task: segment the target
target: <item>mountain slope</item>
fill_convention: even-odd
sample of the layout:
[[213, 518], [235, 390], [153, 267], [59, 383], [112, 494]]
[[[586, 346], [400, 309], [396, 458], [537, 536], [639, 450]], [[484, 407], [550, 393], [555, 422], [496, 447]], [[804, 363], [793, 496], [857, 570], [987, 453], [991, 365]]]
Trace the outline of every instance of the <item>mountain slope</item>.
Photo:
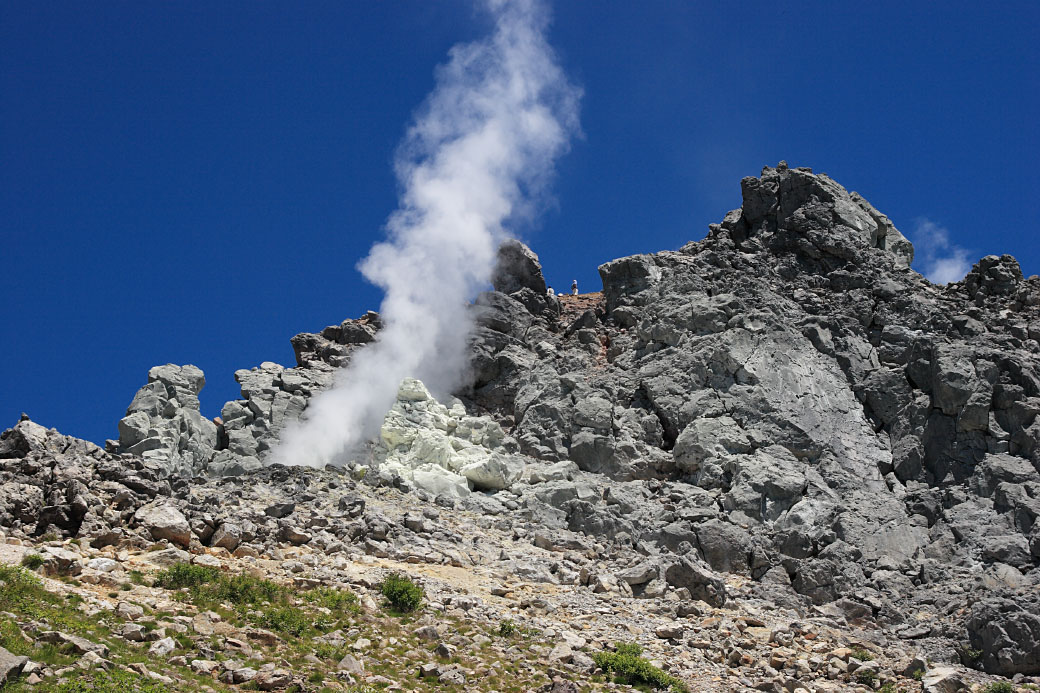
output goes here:
[[[1040, 279], [1025, 279], [1012, 256], [984, 257], [962, 282], [935, 287], [909, 267], [914, 249], [882, 213], [826, 176], [782, 163], [742, 182], [743, 203], [699, 240], [674, 251], [623, 258], [600, 266], [603, 293], [548, 297], [535, 254], [518, 242], [504, 244], [492, 290], [473, 303], [472, 380], [453, 400], [437, 403], [419, 382], [406, 380], [377, 440], [342, 462], [362, 488], [404, 491], [424, 502], [522, 526], [518, 537], [546, 550], [581, 552], [546, 569], [534, 562], [498, 557], [502, 568], [531, 581], [559, 584], [653, 604], [697, 598], [715, 608], [739, 608], [748, 600], [861, 628], [882, 647], [901, 642], [939, 662], [960, 662], [997, 674], [1040, 674], [1040, 605], [1037, 600], [1040, 497]], [[158, 496], [169, 497], [190, 524], [189, 545], [201, 547], [235, 517], [202, 501], [201, 489], [265, 478], [264, 461], [286, 423], [306, 414], [308, 399], [333, 383], [335, 370], [380, 333], [377, 314], [292, 338], [298, 364], [290, 369], [271, 363], [236, 373], [243, 399], [226, 404], [217, 423], [199, 416], [197, 395], [205, 380], [194, 366], [153, 368], [107, 448], [76, 451], [83, 473], [64, 474], [69, 455], [83, 445], [24, 423], [3, 435], [5, 527], [16, 537], [51, 532], [89, 539], [95, 547], [152, 537], [136, 510]], [[265, 555], [293, 536], [274, 519], [253, 513], [246, 544]], [[329, 535], [375, 552], [413, 540], [402, 521], [369, 546], [370, 525]], [[120, 488], [132, 490], [128, 510], [112, 509]]]

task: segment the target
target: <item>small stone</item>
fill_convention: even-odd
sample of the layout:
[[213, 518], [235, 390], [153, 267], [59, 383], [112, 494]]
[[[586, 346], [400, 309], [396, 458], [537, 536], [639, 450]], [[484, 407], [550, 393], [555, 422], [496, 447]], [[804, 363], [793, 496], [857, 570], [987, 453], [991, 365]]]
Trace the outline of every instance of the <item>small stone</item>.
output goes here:
[[116, 615], [124, 619], [132, 621], [139, 619], [144, 616], [144, 610], [141, 606], [124, 601], [120, 601], [117, 605], [115, 611]]
[[161, 658], [164, 658], [172, 652], [176, 647], [175, 641], [170, 636], [154, 642], [149, 648], [149, 653], [153, 656]]
[[664, 624], [659, 626], [655, 629], [655, 633], [658, 638], [667, 639], [674, 639], [678, 640], [683, 638], [684, 630], [682, 624], [672, 622], [674, 623]]
[[254, 680], [259, 689], [265, 691], [279, 690], [287, 688], [293, 681], [293, 676], [291, 672], [283, 669], [273, 669], [275, 670], [261, 672]]
[[364, 668], [363, 663], [352, 655], [346, 654], [339, 662], [337, 666], [338, 670], [346, 672], [353, 675], [360, 676], [364, 674]]

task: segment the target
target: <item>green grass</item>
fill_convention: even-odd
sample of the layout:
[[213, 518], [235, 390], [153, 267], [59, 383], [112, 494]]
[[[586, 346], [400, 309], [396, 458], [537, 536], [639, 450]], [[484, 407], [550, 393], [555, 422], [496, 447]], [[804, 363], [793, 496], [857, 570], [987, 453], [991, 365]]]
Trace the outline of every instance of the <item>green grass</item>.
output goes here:
[[160, 572], [156, 577], [153, 585], [171, 590], [187, 589], [191, 601], [201, 606], [226, 602], [234, 606], [251, 606], [286, 601], [287, 590], [277, 583], [248, 575], [225, 575], [215, 568], [182, 563], [178, 563]]
[[345, 645], [334, 645], [324, 642], [319, 642], [314, 644], [313, 649], [313, 655], [321, 659], [338, 662], [349, 652]]
[[33, 620], [45, 619], [56, 625], [66, 623], [62, 598], [45, 590], [40, 579], [22, 567], [0, 565], [0, 610], [26, 615]]
[[390, 573], [380, 586], [381, 593], [386, 599], [392, 609], [401, 613], [410, 613], [416, 611], [421, 604], [425, 596], [423, 588], [418, 585], [408, 577], [397, 573]]
[[642, 648], [636, 643], [615, 643], [615, 652], [605, 651], [592, 654], [595, 664], [612, 676], [615, 682], [638, 687], [648, 687], [655, 690], [665, 690], [675, 693], [685, 693], [689, 690], [680, 680], [668, 674], [641, 656]]
[[287, 590], [277, 583], [248, 575], [234, 575], [232, 576], [223, 576], [213, 584], [203, 588], [202, 593], [206, 596], [217, 601], [225, 601], [235, 605], [254, 605], [284, 601], [287, 597]]
[[152, 679], [127, 670], [116, 670], [106, 671], [98, 669], [87, 672], [76, 672], [73, 680], [57, 681], [53, 679], [31, 686], [22, 682], [11, 684], [4, 688], [5, 693], [98, 693], [171, 693], [172, 689]]
[[[329, 631], [341, 626], [346, 618], [360, 613], [360, 600], [353, 592], [321, 586], [298, 594], [277, 583], [245, 574], [233, 575], [224, 574], [215, 569], [180, 562], [161, 572], [155, 580], [155, 585], [173, 590], [183, 590], [181, 598], [201, 608], [214, 610], [239, 621], [245, 621], [287, 636], [299, 637], [313, 631]], [[314, 614], [304, 610], [304, 605], [328, 610], [332, 615]]]

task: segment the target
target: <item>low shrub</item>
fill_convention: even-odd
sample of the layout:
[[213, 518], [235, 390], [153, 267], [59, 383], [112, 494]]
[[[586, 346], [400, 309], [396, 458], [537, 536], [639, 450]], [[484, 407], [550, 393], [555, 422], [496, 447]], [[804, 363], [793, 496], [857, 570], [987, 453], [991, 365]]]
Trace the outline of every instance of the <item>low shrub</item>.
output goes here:
[[326, 642], [316, 642], [313, 647], [313, 655], [323, 660], [331, 660], [337, 662], [341, 660], [345, 655], [349, 653], [347, 649], [344, 645], [340, 644], [339, 645]]
[[254, 620], [260, 626], [270, 630], [292, 636], [300, 636], [310, 625], [310, 620], [304, 612], [292, 606], [275, 606], [262, 611], [260, 616]]
[[30, 570], [35, 570], [41, 567], [45, 561], [41, 555], [34, 553], [26, 553], [21, 560], [21, 565]]
[[970, 666], [975, 666], [982, 659], [984, 652], [980, 649], [976, 649], [967, 645], [958, 650], [963, 664]]
[[874, 660], [874, 655], [870, 652], [864, 649], [860, 648], [855, 648], [851, 650], [850, 656], [860, 661], [870, 661]]
[[500, 623], [497, 634], [502, 637], [512, 637], [518, 633], [518, 629], [515, 623], [510, 619], [505, 619]]
[[206, 597], [221, 601], [226, 601], [236, 605], [253, 605], [268, 602], [272, 603], [283, 601], [286, 597], [286, 591], [284, 587], [271, 581], [247, 575], [235, 575], [231, 576], [223, 576], [215, 583], [207, 586], [203, 593]]
[[171, 590], [189, 588], [191, 601], [199, 605], [227, 602], [237, 607], [252, 606], [268, 603], [281, 603], [286, 601], [288, 593], [286, 589], [277, 583], [248, 575], [225, 575], [215, 568], [184, 563], [178, 563], [160, 572], [154, 582], [155, 586]]
[[325, 586], [320, 586], [304, 593], [303, 598], [317, 606], [324, 607], [335, 613], [345, 611], [356, 614], [360, 612], [360, 600], [353, 592]]
[[876, 672], [871, 669], [861, 669], [855, 672], [854, 676], [857, 682], [858, 683], [863, 685], [870, 686], [876, 681], [878, 677]]
[[680, 680], [668, 674], [641, 656], [642, 648], [636, 643], [616, 643], [614, 652], [607, 651], [599, 652], [592, 655], [596, 665], [612, 676], [615, 682], [633, 686], [645, 685], [654, 689], [671, 691], [673, 693], [685, 693], [689, 690]]
[[1014, 685], [1012, 683], [1005, 681], [1000, 681], [998, 682], [991, 682], [982, 688], [982, 693], [1014, 693], [1015, 689]]
[[181, 562], [159, 572], [155, 578], [154, 585], [163, 588], [173, 590], [187, 587], [191, 588], [196, 587], [216, 581], [220, 576], [219, 570], [210, 567]]
[[403, 613], [412, 612], [419, 608], [424, 597], [424, 589], [418, 585], [406, 576], [395, 573], [390, 573], [383, 582], [380, 587], [381, 594], [385, 597], [392, 608]]

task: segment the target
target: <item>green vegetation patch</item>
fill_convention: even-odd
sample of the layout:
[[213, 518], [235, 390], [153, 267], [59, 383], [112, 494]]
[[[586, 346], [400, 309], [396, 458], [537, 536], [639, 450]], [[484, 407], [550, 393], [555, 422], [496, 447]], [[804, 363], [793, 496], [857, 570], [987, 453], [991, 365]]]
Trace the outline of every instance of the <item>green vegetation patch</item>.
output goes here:
[[874, 660], [874, 655], [870, 652], [862, 648], [855, 648], [851, 650], [850, 656], [862, 662], [870, 661]]
[[170, 689], [161, 683], [150, 678], [127, 670], [116, 670], [106, 671], [97, 669], [84, 674], [75, 680], [49, 686], [45, 688], [38, 685], [29, 690], [38, 691], [54, 691], [54, 693], [169, 693]]
[[282, 603], [288, 601], [288, 591], [277, 583], [248, 575], [226, 575], [214, 568], [183, 563], [178, 563], [160, 572], [156, 577], [154, 584], [159, 587], [172, 590], [187, 589], [192, 602], [200, 606], [208, 606], [223, 603], [228, 603], [235, 607], [255, 606], [267, 603]]
[[303, 593], [303, 598], [316, 606], [328, 609], [334, 613], [347, 612], [357, 615], [361, 610], [359, 598], [353, 592], [325, 586], [321, 586]]
[[679, 679], [668, 674], [641, 656], [642, 648], [636, 643], [615, 643], [615, 652], [605, 651], [592, 654], [595, 664], [613, 676], [614, 682], [638, 687], [645, 686], [657, 690], [667, 690], [673, 693], [687, 693], [688, 689]]
[[181, 562], [159, 572], [154, 581], [155, 586], [170, 590], [186, 588], [196, 588], [217, 581], [220, 577], [220, 571], [214, 568]]
[[40, 554], [34, 553], [27, 553], [22, 557], [21, 564], [24, 567], [30, 570], [36, 570], [44, 564], [45, 560]]
[[269, 607], [261, 611], [259, 616], [253, 619], [254, 623], [264, 628], [291, 636], [298, 637], [312, 626], [312, 621], [307, 614], [295, 607], [287, 605]]
[[862, 685], [871, 686], [878, 678], [877, 673], [871, 669], [861, 669], [854, 673], [855, 680]]
[[20, 615], [28, 619], [45, 621], [55, 628], [75, 633], [85, 632], [91, 624], [77, 611], [68, 607], [75, 607], [78, 602], [67, 602], [61, 597], [46, 590], [38, 577], [22, 567], [3, 565], [0, 569], [0, 610]]
[[201, 608], [227, 612], [228, 605], [232, 617], [288, 636], [299, 637], [309, 632], [319, 631], [327, 632], [343, 625], [344, 617], [360, 614], [360, 599], [352, 592], [324, 586], [298, 593], [272, 581], [244, 574], [225, 574], [216, 569], [184, 563], [178, 563], [159, 573], [155, 581], [156, 586], [174, 590], [185, 590], [184, 599]]
[[418, 585], [408, 577], [397, 573], [390, 573], [380, 586], [381, 593], [386, 599], [392, 609], [402, 613], [409, 613], [418, 609], [425, 596], [423, 588]]
[[982, 693], [1014, 693], [1015, 689], [1012, 683], [1005, 681], [1000, 681], [998, 682], [993, 682], [988, 684], [982, 688]]

